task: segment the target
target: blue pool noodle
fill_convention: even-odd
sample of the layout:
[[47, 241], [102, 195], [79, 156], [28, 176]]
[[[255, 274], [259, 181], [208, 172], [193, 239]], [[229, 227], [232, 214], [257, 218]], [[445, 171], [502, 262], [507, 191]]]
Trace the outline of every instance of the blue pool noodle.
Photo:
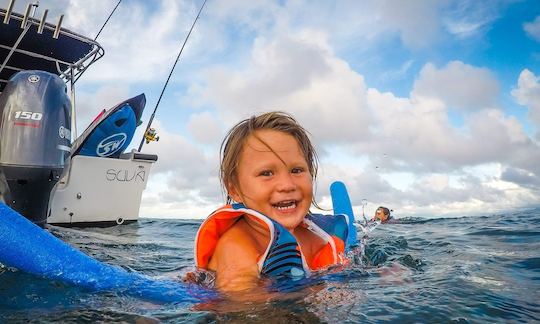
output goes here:
[[[155, 279], [133, 272], [129, 272], [117, 266], [110, 265], [99, 261], [81, 252], [34, 224], [6, 205], [0, 202], [0, 263], [10, 267], [16, 268], [21, 271], [49, 279], [56, 280], [83, 287], [95, 291], [106, 291], [119, 290], [129, 295], [152, 300], [166, 302], [197, 302], [218, 296], [216, 292], [196, 286], [190, 286], [176, 281]], [[331, 186], [331, 194], [335, 214], [346, 214], [349, 218], [349, 232], [355, 234], [347, 236], [346, 249], [357, 245], [356, 232], [354, 225], [354, 216], [346, 187], [342, 182], [334, 182]]]
[[347, 189], [344, 183], [339, 181], [331, 183], [330, 189], [332, 201], [334, 212], [334, 214], [344, 214], [348, 216], [349, 235], [347, 237], [347, 241], [345, 246], [345, 250], [348, 251], [353, 247], [357, 245], [357, 239], [356, 228], [354, 225], [355, 220], [351, 202], [348, 194]]
[[100, 262], [93, 258], [72, 247], [31, 222], [4, 204], [0, 202], [0, 263], [27, 273], [84, 287], [93, 291], [103, 291], [118, 290], [128, 295], [151, 300], [166, 302], [195, 302], [215, 297], [218, 293], [193, 285], [187, 285], [180, 282], [169, 280], [158, 280], [133, 272], [129, 272], [119, 267]]

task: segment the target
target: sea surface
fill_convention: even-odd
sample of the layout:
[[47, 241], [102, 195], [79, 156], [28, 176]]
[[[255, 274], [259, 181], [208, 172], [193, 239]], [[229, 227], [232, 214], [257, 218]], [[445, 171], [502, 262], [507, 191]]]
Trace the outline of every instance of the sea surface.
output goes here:
[[[109, 323], [114, 322], [137, 323], [212, 323], [216, 322], [249, 323], [366, 323], [374, 322], [465, 323], [523, 323], [540, 322], [540, 208], [497, 215], [451, 218], [401, 218], [391, 224], [382, 224], [374, 229], [367, 239], [366, 254], [362, 260], [356, 254], [351, 264], [341, 271], [325, 274], [311, 285], [300, 287], [293, 292], [276, 294], [270, 301], [232, 301], [224, 299], [194, 303], [165, 303], [141, 299], [113, 291], [95, 293], [59, 282], [44, 279], [0, 266], [0, 323]], [[105, 228], [73, 228], [49, 227], [48, 230], [56, 236], [99, 260], [157, 278], [180, 279], [189, 271], [193, 271], [193, 240], [201, 221], [142, 219], [136, 223]]]

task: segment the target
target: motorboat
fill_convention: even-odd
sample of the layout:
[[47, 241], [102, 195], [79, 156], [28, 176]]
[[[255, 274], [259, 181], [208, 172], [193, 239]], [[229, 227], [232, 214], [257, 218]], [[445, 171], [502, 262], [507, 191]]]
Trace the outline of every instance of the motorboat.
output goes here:
[[75, 93], [75, 84], [87, 69], [104, 55], [104, 50], [98, 42], [62, 27], [63, 14], [54, 25], [46, 22], [48, 10], [44, 11], [40, 18], [34, 18], [38, 4], [28, 4], [25, 14], [13, 13], [14, 0], [4, 9], [0, 9], [0, 200], [4, 203], [38, 225], [53, 224], [67, 226], [107, 225], [128, 223], [138, 220], [142, 194], [147, 185], [151, 167], [157, 160], [157, 155], [141, 153], [137, 150], [126, 151], [141, 120], [146, 101], [144, 94], [137, 95], [101, 112], [81, 135], [77, 136]]

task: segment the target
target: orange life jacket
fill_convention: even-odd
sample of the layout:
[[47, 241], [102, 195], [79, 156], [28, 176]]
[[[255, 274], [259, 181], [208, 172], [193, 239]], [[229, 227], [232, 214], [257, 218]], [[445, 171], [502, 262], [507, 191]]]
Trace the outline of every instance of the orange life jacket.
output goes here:
[[221, 207], [210, 215], [202, 224], [197, 233], [195, 241], [195, 261], [198, 268], [207, 269], [208, 264], [215, 251], [218, 240], [240, 217], [249, 217], [261, 224], [269, 231], [270, 239], [268, 245], [258, 261], [259, 273], [267, 276], [278, 277], [282, 276], [295, 277], [308, 275], [312, 271], [322, 269], [332, 265], [340, 264], [344, 262], [345, 243], [349, 234], [349, 217], [345, 215], [330, 215], [310, 214], [305, 217], [303, 224], [306, 228], [324, 240], [326, 244], [315, 256], [312, 261], [308, 263], [302, 253], [294, 236], [280, 224], [266, 216], [241, 204], [234, 204]]

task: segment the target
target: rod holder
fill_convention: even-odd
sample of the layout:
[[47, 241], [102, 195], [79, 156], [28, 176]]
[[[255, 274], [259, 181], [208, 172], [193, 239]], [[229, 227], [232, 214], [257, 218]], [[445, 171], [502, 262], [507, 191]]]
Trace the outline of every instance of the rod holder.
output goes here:
[[47, 17], [48, 11], [48, 9], [46, 9], [43, 13], [41, 18], [40, 23], [38, 27], [37, 33], [40, 34], [42, 34], [44, 26], [45, 26], [45, 22]]
[[25, 13], [21, 22], [21, 28], [25, 28], [28, 21], [29, 15], [30, 17], [30, 12], [33, 6], [33, 4], [28, 4], [26, 8], [26, 9]]
[[4, 24], [9, 24], [10, 18], [13, 8], [15, 1], [16, 0], [10, 0], [5, 14], [4, 20]]
[[59, 18], [58, 21], [58, 22], [54, 31], [53, 37], [54, 39], [58, 39], [61, 27], [62, 22], [64, 17], [63, 13]]

